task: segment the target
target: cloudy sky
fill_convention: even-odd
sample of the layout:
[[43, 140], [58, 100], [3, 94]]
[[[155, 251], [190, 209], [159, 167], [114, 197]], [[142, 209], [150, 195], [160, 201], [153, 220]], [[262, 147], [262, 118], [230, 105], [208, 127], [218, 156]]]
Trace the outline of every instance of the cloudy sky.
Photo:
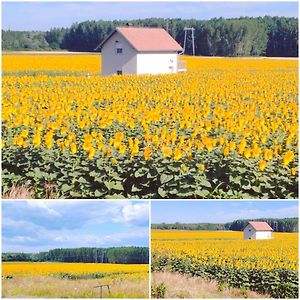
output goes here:
[[148, 246], [149, 237], [148, 216], [149, 207], [147, 202], [137, 201], [70, 201], [66, 200], [62, 201], [3, 201], [2, 206], [2, 252], [35, 252], [44, 251], [55, 248], [90, 247], [133, 246]]
[[239, 219], [273, 218], [298, 217], [298, 205], [297, 201], [235, 201], [231, 200], [227, 201], [196, 201], [172, 201], [168, 202], [156, 201], [152, 201], [151, 214], [152, 223], [172, 223], [176, 222], [189, 223], [205, 222], [218, 223], [223, 223], [233, 221]]
[[264, 15], [294, 17], [298, 17], [298, 2], [283, 1], [281, 2], [250, 2], [246, 1], [236, 2], [182, 2], [178, 1], [174, 2], [170, 1], [166, 2], [128, 2], [124, 1], [118, 2], [71, 2], [14, 2], [2, 1], [2, 28], [14, 30], [48, 30], [53, 27], [70, 27], [72, 23], [90, 20], [96, 20], [133, 19], [153, 17], [174, 18], [180, 18], [184, 19], [191, 18], [199, 19], [203, 20], [218, 17], [230, 18], [244, 16], [266, 16]]

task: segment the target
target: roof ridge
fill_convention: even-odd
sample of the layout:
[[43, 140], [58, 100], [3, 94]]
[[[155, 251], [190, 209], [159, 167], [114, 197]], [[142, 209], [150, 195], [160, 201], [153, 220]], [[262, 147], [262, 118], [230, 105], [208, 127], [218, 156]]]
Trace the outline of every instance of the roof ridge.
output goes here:
[[158, 27], [141, 27], [123, 26], [119, 26], [114, 29], [104, 40], [97, 48], [101, 48], [111, 37], [115, 33], [120, 33], [134, 49], [139, 52], [158, 51], [176, 52], [184, 50], [179, 44], [164, 28]]
[[[248, 224], [250, 224], [254, 229], [258, 231], [271, 230], [273, 231], [273, 228], [267, 223], [269, 222], [263, 221], [249, 221]], [[246, 227], [244, 229], [248, 226], [246, 224]]]
[[156, 29], [165, 30], [164, 28], [158, 27], [150, 27], [134, 26], [117, 26], [116, 29], [119, 28], [128, 28], [143, 29]]
[[264, 221], [249, 221], [249, 223], [253, 222], [260, 223], [267, 223], [268, 225], [268, 222]]

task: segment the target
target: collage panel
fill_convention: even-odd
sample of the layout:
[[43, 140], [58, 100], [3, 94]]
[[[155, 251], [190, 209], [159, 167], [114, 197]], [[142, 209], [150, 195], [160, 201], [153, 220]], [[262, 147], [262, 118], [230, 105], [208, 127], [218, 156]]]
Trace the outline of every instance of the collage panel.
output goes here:
[[149, 298], [149, 203], [138, 201], [66, 201], [2, 201], [2, 298]]
[[[7, 27], [3, 32], [2, 83], [2, 194], [4, 198], [25, 198], [98, 199], [115, 198], [156, 199], [261, 199], [298, 199], [298, 20], [298, 3], [292, 2], [248, 3], [249, 13], [255, 11], [255, 17], [241, 17], [238, 13], [245, 12], [244, 4], [237, 2], [204, 3], [200, 2], [76, 2], [71, 4], [57, 1], [32, 3], [20, 2], [2, 2], [3, 23]], [[201, 20], [202, 12], [224, 15], [229, 10], [238, 14], [233, 20], [224, 18]], [[275, 8], [279, 11], [289, 10], [286, 17], [257, 17], [257, 13], [266, 14]], [[62, 21], [70, 18], [68, 27], [60, 27], [52, 17], [63, 12]], [[175, 14], [174, 18], [165, 17], [153, 18], [150, 13], [154, 10], [157, 15], [166, 10]], [[144, 16], [128, 21], [128, 13], [143, 11]], [[104, 19], [89, 20], [88, 14], [100, 14]], [[28, 25], [27, 15], [32, 15], [32, 30], [25, 31]], [[20, 23], [20, 31], [10, 30], [13, 22]], [[121, 17], [118, 21], [113, 17], [106, 19], [109, 13]], [[193, 17], [184, 16], [188, 11]]]
[[298, 201], [225, 201], [152, 201], [151, 211], [151, 298], [276, 298], [298, 298], [298, 253], [299, 249], [298, 228]]
[[299, 3], [295, 1], [242, 2], [172, 1], [76, 1], [1, 1], [2, 18], [1, 179], [1, 297], [7, 299], [15, 298], [150, 299], [230, 299], [299, 298], [299, 163], [298, 158], [299, 128], [299, 74], [298, 17]]

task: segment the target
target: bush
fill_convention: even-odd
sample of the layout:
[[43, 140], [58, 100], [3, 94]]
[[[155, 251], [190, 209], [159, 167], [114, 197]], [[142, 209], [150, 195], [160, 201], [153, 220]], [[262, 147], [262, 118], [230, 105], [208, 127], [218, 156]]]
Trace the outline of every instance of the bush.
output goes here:
[[151, 297], [154, 298], [158, 299], [163, 298], [165, 298], [166, 290], [167, 290], [165, 285], [163, 282], [157, 285], [156, 284], [156, 283], [153, 284], [151, 288]]

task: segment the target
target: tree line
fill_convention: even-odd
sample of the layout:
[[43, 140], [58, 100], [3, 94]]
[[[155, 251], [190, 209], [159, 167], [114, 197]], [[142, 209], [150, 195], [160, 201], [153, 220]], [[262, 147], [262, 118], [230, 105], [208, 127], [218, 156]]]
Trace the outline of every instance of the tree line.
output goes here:
[[[298, 218], [285, 218], [281, 219], [273, 218], [261, 218], [254, 221], [264, 221], [268, 223], [272, 228], [275, 232], [298, 232]], [[237, 220], [231, 223], [229, 229], [229, 230], [236, 231], [242, 231], [249, 221], [253, 221], [255, 220], [248, 219], [246, 220]]]
[[174, 223], [169, 223], [153, 224], [151, 225], [152, 229], [165, 230], [209, 230], [213, 231], [224, 230], [229, 230], [230, 222], [228, 226], [228, 224], [205, 223], [183, 223], [178, 222]]
[[96, 248], [84, 247], [82, 248], [61, 248], [50, 250], [46, 252], [32, 253], [2, 253], [2, 261], [17, 261], [40, 262], [69, 262], [92, 263], [105, 263], [128, 264], [149, 264], [149, 247], [122, 247], [100, 248]]
[[[210, 56], [277, 56], [298, 57], [298, 18], [276, 17], [264, 16], [266, 17], [245, 17], [229, 19], [219, 18], [215, 18], [210, 20], [150, 18], [134, 20], [112, 21], [87, 21], [79, 23], [75, 23], [69, 28], [54, 28], [46, 32], [34, 32], [2, 31], [2, 50], [60, 50], [64, 49], [70, 51], [94, 51], [97, 46], [115, 27], [125, 25], [129, 23], [133, 26], [150, 27], [160, 27], [164, 28], [176, 39], [179, 44], [183, 45], [184, 37], [184, 27], [195, 27], [195, 51], [196, 55]], [[186, 54], [191, 54], [192, 50], [191, 37], [188, 35]]]
[[258, 219], [250, 219], [236, 220], [232, 222], [224, 223], [178, 223], [180, 222], [172, 223], [151, 224], [152, 229], [165, 230], [208, 230], [215, 231], [220, 230], [243, 231], [244, 227], [248, 224], [249, 221], [262, 221], [266, 222], [273, 228], [274, 232], [298, 232], [298, 218], [262, 218]]

